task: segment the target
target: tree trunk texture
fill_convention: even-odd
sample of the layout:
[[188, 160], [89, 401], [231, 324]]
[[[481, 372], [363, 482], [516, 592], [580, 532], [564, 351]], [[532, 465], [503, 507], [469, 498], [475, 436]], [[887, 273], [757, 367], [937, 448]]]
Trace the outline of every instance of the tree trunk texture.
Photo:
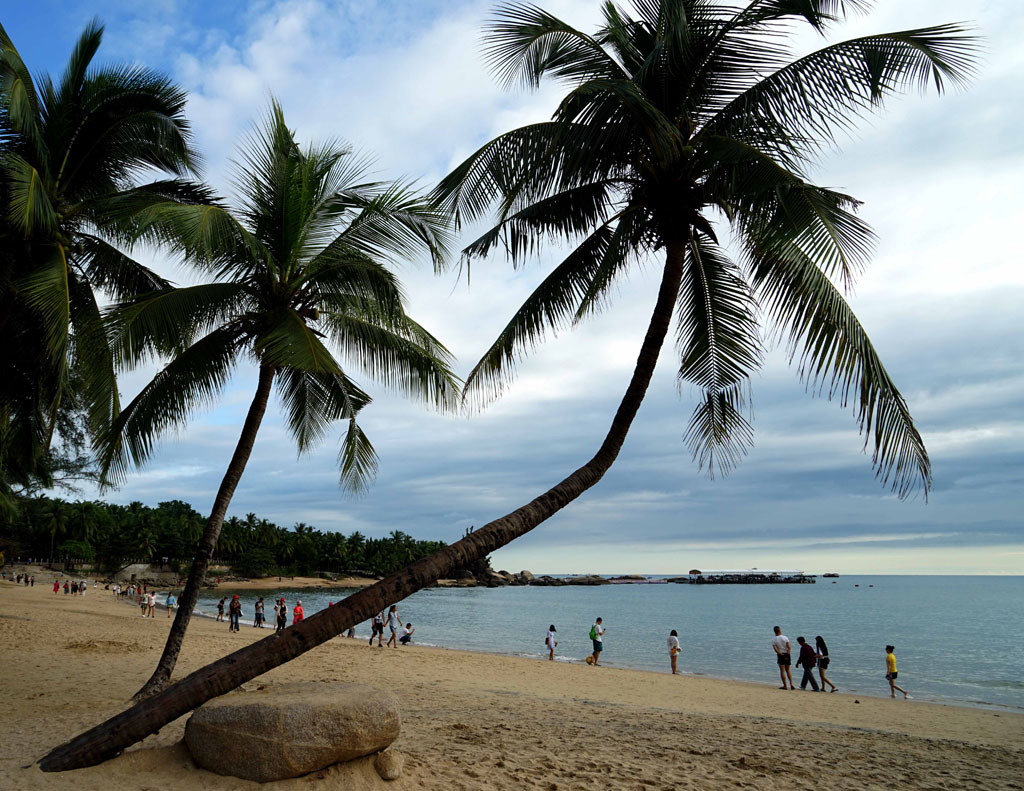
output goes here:
[[62, 771], [94, 765], [119, 754], [124, 749], [213, 698], [226, 693], [325, 642], [459, 568], [464, 568], [525, 534], [595, 485], [615, 460], [646, 393], [672, 319], [684, 265], [684, 244], [668, 246], [667, 260], [654, 311], [630, 381], [602, 445], [592, 459], [542, 495], [514, 511], [479, 528], [461, 540], [389, 576], [293, 626], [232, 653], [200, 669], [145, 700], [51, 751], [38, 762], [42, 771]]
[[203, 582], [219, 537], [227, 509], [250, 456], [262, 420], [266, 410], [273, 383], [274, 371], [270, 366], [261, 366], [257, 389], [247, 414], [239, 440], [221, 483], [197, 550], [187, 581], [179, 600], [178, 609], [158, 664], [153, 674], [134, 697], [138, 700], [147, 698], [165, 687], [173, 670]]

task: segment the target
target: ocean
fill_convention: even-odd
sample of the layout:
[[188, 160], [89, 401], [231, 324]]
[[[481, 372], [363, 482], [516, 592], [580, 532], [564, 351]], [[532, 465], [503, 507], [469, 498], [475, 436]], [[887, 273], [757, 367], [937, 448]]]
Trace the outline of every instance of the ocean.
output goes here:
[[[559, 638], [556, 660], [582, 662], [591, 649], [588, 633], [595, 618], [601, 616], [606, 629], [602, 665], [669, 673], [666, 640], [671, 629], [677, 629], [682, 649], [679, 666], [683, 673], [777, 685], [780, 679], [771, 646], [772, 626], [779, 624], [797, 652], [796, 638], [801, 635], [813, 644], [816, 634], [825, 637], [831, 655], [828, 677], [844, 692], [875, 696], [889, 695], [885, 674], [885, 644], [893, 643], [899, 664], [899, 683], [917, 700], [1024, 711], [1024, 577], [942, 576], [843, 576], [835, 580], [819, 578], [815, 585], [686, 585], [682, 584], [426, 589], [397, 604], [400, 617], [415, 626], [414, 643], [457, 649], [538, 658], [547, 657], [543, 642], [549, 624], [555, 624]], [[264, 591], [267, 617], [272, 629], [274, 598], [284, 595], [290, 608], [301, 598], [306, 617], [347, 595], [339, 590]], [[212, 596], [204, 592], [196, 609], [203, 614], [215, 613], [219, 597], [239, 593], [250, 629], [256, 593], [233, 590], [226, 583]], [[355, 629], [358, 636], [367, 640], [370, 630], [368, 621]], [[793, 669], [794, 680], [799, 685], [802, 669]]]

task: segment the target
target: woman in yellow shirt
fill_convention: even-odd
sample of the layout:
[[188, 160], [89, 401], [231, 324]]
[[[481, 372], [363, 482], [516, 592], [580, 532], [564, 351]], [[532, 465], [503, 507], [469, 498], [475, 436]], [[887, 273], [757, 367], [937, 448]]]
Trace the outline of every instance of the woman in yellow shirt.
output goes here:
[[902, 692], [905, 699], [910, 697], [906, 690], [900, 687], [896, 684], [897, 674], [897, 665], [896, 658], [894, 654], [894, 646], [888, 644], [885, 649], [886, 651], [886, 661], [887, 669], [886, 678], [890, 684], [891, 697], [895, 698], [896, 691]]

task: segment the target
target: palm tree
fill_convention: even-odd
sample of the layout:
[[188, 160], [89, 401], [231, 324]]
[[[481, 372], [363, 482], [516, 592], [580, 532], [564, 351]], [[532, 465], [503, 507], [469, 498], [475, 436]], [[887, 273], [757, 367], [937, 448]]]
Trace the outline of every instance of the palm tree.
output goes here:
[[[872, 36], [826, 46], [790, 63], [785, 33], [801, 21], [822, 32], [860, 0], [752, 0], [741, 7], [700, 0], [634, 0], [636, 19], [607, 2], [602, 26], [594, 36], [584, 34], [533, 5], [503, 5], [488, 29], [488, 51], [501, 78], [534, 86], [551, 76], [570, 88], [551, 121], [507, 132], [477, 151], [442, 183], [439, 193], [462, 223], [481, 218], [497, 202], [499, 224], [465, 250], [471, 260], [501, 243], [518, 262], [546, 239], [576, 242], [574, 250], [531, 296], [472, 373], [469, 383], [478, 396], [501, 386], [515, 357], [550, 328], [586, 315], [603, 303], [613, 282], [640, 259], [663, 254], [661, 285], [634, 371], [604, 441], [592, 459], [533, 501], [287, 630], [276, 639], [252, 644], [192, 674], [171, 688], [58, 747], [39, 763], [44, 770], [57, 771], [97, 763], [208, 700], [293, 658], [457, 568], [465, 567], [532, 529], [596, 484], [614, 461], [647, 389], [674, 314], [678, 315], [679, 377], [704, 391], [686, 436], [699, 461], [712, 470], [728, 469], [750, 440], [744, 409], [748, 376], [760, 360], [758, 297], [768, 320], [789, 337], [802, 374], [844, 402], [853, 397], [880, 477], [902, 495], [930, 484], [928, 456], [904, 402], [832, 278], [851, 280], [866, 261], [872, 238], [869, 228], [854, 215], [855, 199], [809, 183], [805, 174], [821, 147], [833, 143], [833, 134], [908, 86], [960, 84], [971, 71], [976, 43], [954, 24]], [[742, 269], [718, 243], [716, 226], [724, 219], [738, 240]]]
[[125, 237], [110, 216], [111, 199], [136, 191], [152, 195], [195, 194], [195, 190], [173, 179], [138, 187], [136, 179], [157, 169], [177, 178], [188, 172], [196, 160], [189, 146], [190, 132], [184, 117], [186, 94], [164, 76], [136, 65], [93, 66], [93, 61], [102, 40], [103, 28], [94, 20], [82, 32], [59, 80], [32, 76], [5, 30], [0, 25], [0, 332], [7, 341], [0, 352], [0, 470], [5, 484], [48, 476], [42, 461], [50, 445], [63, 394], [69, 393], [72, 360], [83, 385], [80, 393], [93, 433], [106, 428], [119, 409], [112, 359], [103, 330], [97, 290], [124, 300], [166, 285], [163, 279], [123, 253], [113, 243]]
[[339, 348], [356, 366], [385, 385], [442, 408], [453, 403], [459, 389], [446, 348], [406, 314], [401, 286], [384, 261], [412, 256], [422, 250], [441, 261], [446, 240], [443, 217], [405, 185], [363, 180], [369, 163], [354, 156], [349, 148], [331, 143], [299, 148], [276, 101], [263, 128], [251, 140], [236, 171], [241, 201], [233, 212], [224, 201], [196, 204], [131, 197], [120, 208], [125, 221], [135, 223], [139, 234], [175, 246], [191, 264], [211, 274], [216, 281], [192, 287], [160, 290], [119, 308], [111, 315], [113, 344], [118, 359], [129, 366], [154, 354], [170, 355], [171, 360], [121, 413], [105, 441], [101, 456], [103, 472], [115, 481], [148, 458], [161, 431], [184, 424], [193, 411], [215, 399], [241, 358], [248, 358], [258, 366], [258, 383], [238, 443], [220, 486], [180, 600], [180, 606], [157, 669], [140, 693], [144, 695], [162, 686], [170, 676], [232, 496], [245, 467], [275, 383], [300, 454], [317, 446], [335, 421], [347, 421], [348, 430], [339, 455], [342, 485], [359, 492], [376, 471], [376, 453], [357, 422], [357, 414], [371, 400], [335, 358], [325, 341]]

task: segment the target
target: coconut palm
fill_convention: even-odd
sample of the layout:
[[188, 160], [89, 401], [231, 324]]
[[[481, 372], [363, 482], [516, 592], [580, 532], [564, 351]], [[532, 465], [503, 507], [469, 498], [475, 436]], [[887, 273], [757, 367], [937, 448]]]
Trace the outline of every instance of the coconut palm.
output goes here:
[[[533, 501], [287, 630], [281, 637], [241, 649], [49, 753], [39, 764], [49, 772], [97, 763], [195, 707], [316, 646], [457, 568], [466, 567], [538, 525], [597, 483], [615, 460], [649, 384], [663, 343], [676, 317], [680, 380], [694, 383], [703, 393], [686, 436], [698, 460], [710, 469], [725, 470], [741, 456], [750, 439], [745, 400], [748, 377], [760, 361], [762, 321], [788, 337], [804, 378], [856, 408], [880, 477], [902, 495], [929, 488], [930, 467], [923, 443], [904, 402], [840, 290], [865, 265], [873, 235], [855, 213], [855, 199], [808, 182], [807, 172], [820, 150], [857, 119], [907, 87], [960, 85], [971, 72], [975, 43], [960, 25], [948, 25], [877, 35], [829, 45], [792, 61], [787, 35], [799, 23], [824, 32], [849, 9], [868, 5], [858, 0], [753, 0], [742, 5], [704, 0], [633, 0], [635, 17], [609, 2], [604, 5], [604, 22], [595, 35], [586, 35], [533, 5], [504, 4], [487, 29], [487, 53], [502, 80], [534, 87], [547, 77], [563, 82], [569, 90], [550, 121], [506, 132], [474, 153], [441, 184], [439, 193], [460, 223], [483, 219], [496, 204], [498, 224], [465, 249], [469, 261], [501, 244], [517, 264], [548, 240], [573, 244], [573, 250], [550, 274], [515, 316], [469, 377], [470, 392], [487, 398], [508, 379], [512, 362], [550, 329], [574, 321], [605, 304], [610, 286], [639, 261], [661, 256], [660, 288], [634, 372], [603, 443], [592, 459]], [[737, 261], [719, 244], [718, 233], [727, 226], [736, 239]]]
[[188, 262], [215, 279], [202, 285], [160, 290], [116, 309], [110, 316], [112, 344], [119, 361], [131, 365], [159, 354], [172, 359], [122, 411], [104, 442], [101, 457], [103, 471], [114, 482], [148, 459], [161, 432], [183, 425], [193, 412], [216, 398], [239, 362], [247, 358], [259, 369], [256, 391], [203, 533], [163, 655], [143, 694], [159, 688], [170, 676], [232, 496], [245, 467], [275, 383], [300, 454], [315, 448], [338, 420], [349, 425], [339, 456], [342, 484], [357, 492], [367, 485], [377, 469], [376, 452], [356, 420], [370, 399], [337, 359], [330, 346], [338, 348], [355, 367], [387, 386], [441, 408], [451, 405], [459, 392], [447, 349], [405, 313], [403, 291], [385, 262], [426, 252], [440, 262], [447, 237], [444, 218], [406, 185], [365, 180], [368, 163], [345, 146], [329, 142], [300, 148], [275, 102], [266, 122], [244, 150], [235, 172], [240, 201], [233, 210], [224, 200], [204, 204], [153, 200], [136, 195], [126, 199], [120, 208], [124, 221], [136, 224], [136, 233], [180, 250]]
[[102, 430], [119, 410], [111, 355], [104, 336], [97, 290], [119, 300], [167, 285], [163, 279], [112, 244], [122, 238], [109, 215], [110, 200], [135, 189], [150, 194], [173, 195], [191, 191], [175, 179], [137, 187], [139, 178], [161, 170], [174, 177], [186, 174], [195, 161], [184, 113], [186, 94], [163, 75], [136, 65], [93, 66], [104, 31], [95, 20], [83, 30], [59, 79], [32, 76], [5, 30], [0, 26], [0, 332], [8, 341], [0, 350], [0, 468], [4, 482], [22, 483], [47, 471], [40, 463], [50, 445], [63, 394], [71, 388], [69, 367], [74, 361], [92, 431]]

